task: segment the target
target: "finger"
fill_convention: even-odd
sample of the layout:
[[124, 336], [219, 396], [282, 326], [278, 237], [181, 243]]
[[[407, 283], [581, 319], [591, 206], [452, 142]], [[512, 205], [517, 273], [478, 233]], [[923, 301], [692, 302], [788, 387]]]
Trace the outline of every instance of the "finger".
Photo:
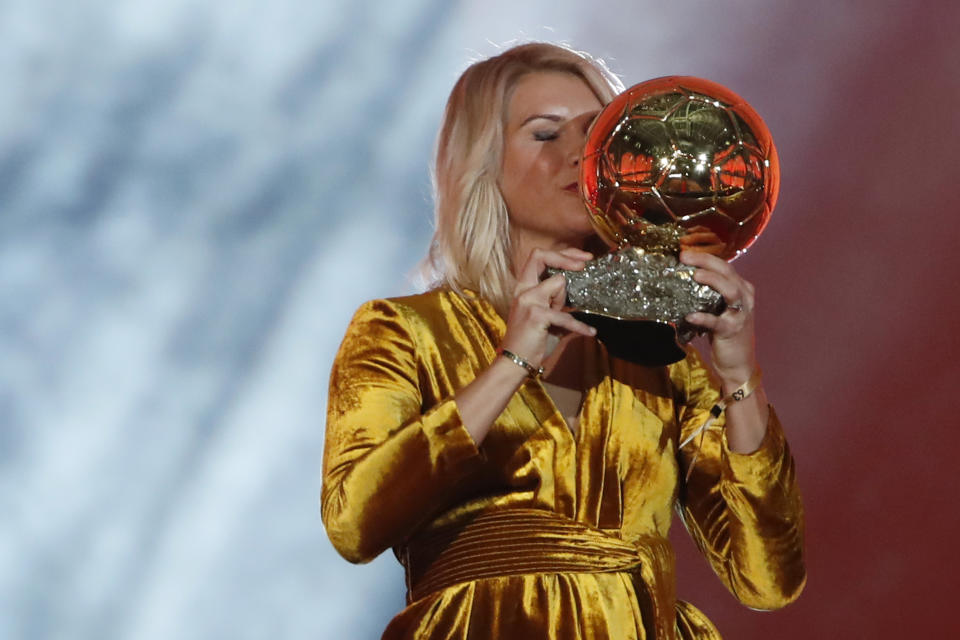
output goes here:
[[740, 282], [726, 277], [721, 274], [704, 269], [697, 269], [693, 275], [694, 280], [699, 283], [706, 285], [714, 289], [721, 294], [728, 305], [738, 302], [745, 306], [746, 304], [745, 297], [740, 286]]
[[720, 322], [720, 317], [709, 313], [699, 312], [696, 312], [685, 315], [685, 320], [689, 323], [708, 330], [708, 331], [715, 332]]
[[733, 307], [729, 308], [731, 312], [740, 312], [745, 311], [751, 314], [755, 309], [755, 290], [752, 284], [747, 281], [739, 279], [739, 299], [732, 300], [727, 304], [739, 306], [739, 309]]
[[747, 285], [740, 290], [740, 298], [728, 302], [728, 306], [727, 311], [734, 313], [753, 313], [756, 308], [755, 303], [755, 298], [752, 286], [749, 286], [749, 283], [743, 283]]
[[555, 298], [560, 297], [562, 302], [565, 298], [565, 292], [566, 280], [563, 274], [556, 274], [523, 291], [516, 296], [518, 301], [524, 305], [551, 307]]
[[554, 292], [551, 297], [549, 305], [551, 309], [558, 310], [562, 308], [566, 303], [566, 278], [561, 275], [563, 274], [556, 274], [561, 276], [562, 280], [562, 285], [559, 290]]
[[594, 256], [591, 252], [573, 247], [569, 247], [559, 251], [559, 253], [576, 259], [585, 260], [591, 260]]
[[[709, 232], [694, 232], [685, 234], [680, 240], [680, 243], [685, 246], [694, 246], [704, 242], [711, 242], [715, 241], [716, 237], [715, 233]], [[696, 251], [691, 253], [697, 253]]]
[[542, 250], [543, 265], [558, 268], [568, 268], [555, 263], [559, 262], [566, 264], [573, 264], [582, 265], [594, 258], [593, 253], [572, 247], [568, 247], [557, 251], [551, 250]]
[[[744, 280], [728, 262], [706, 252], [698, 251], [685, 251], [681, 253], [681, 261], [690, 266], [696, 266], [693, 277], [698, 282], [712, 287], [722, 294], [728, 304], [746, 303], [745, 291], [752, 292], [752, 286]], [[752, 307], [752, 299], [747, 306]]]
[[730, 263], [710, 253], [699, 251], [684, 250], [680, 254], [680, 261], [685, 264], [721, 273], [728, 277], [740, 277]]
[[548, 316], [551, 325], [565, 329], [569, 331], [589, 337], [596, 336], [596, 328], [578, 320], [568, 313], [550, 310]]
[[746, 325], [746, 321], [733, 312], [729, 313], [724, 313], [719, 316], [703, 312], [695, 312], [685, 316], [685, 320], [691, 324], [703, 328], [711, 333], [716, 337], [730, 337], [742, 331]]
[[560, 251], [555, 251], [540, 249], [534, 249], [521, 271], [521, 275], [518, 281], [518, 287], [526, 288], [537, 285], [540, 276], [546, 267], [551, 267], [570, 270], [582, 270], [588, 260], [593, 258], [591, 253], [575, 248], [567, 248]]

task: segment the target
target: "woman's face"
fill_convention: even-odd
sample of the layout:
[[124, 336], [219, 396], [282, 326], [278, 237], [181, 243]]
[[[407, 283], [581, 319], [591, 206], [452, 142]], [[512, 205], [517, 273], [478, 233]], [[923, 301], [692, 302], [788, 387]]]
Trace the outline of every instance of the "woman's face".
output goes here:
[[508, 105], [502, 170], [499, 185], [508, 209], [513, 237], [540, 246], [554, 246], [559, 242], [577, 244], [594, 232], [577, 186], [579, 163], [588, 127], [601, 108], [601, 103], [586, 84], [577, 76], [562, 72], [534, 72], [524, 76], [516, 83]]

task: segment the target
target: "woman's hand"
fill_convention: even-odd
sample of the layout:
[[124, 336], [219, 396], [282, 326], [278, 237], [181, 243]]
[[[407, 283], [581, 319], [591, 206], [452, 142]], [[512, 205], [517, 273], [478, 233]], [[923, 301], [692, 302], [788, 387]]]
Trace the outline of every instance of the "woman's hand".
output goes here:
[[[589, 336], [595, 335], [594, 329], [562, 311], [566, 295], [564, 277], [558, 274], [540, 282], [539, 276], [547, 266], [570, 270], [580, 270], [592, 255], [585, 251], [570, 248], [559, 251], [533, 250], [520, 273], [501, 346], [536, 367], [542, 366], [546, 355], [549, 330], [554, 327]], [[517, 389], [527, 378], [527, 371], [508, 360], [498, 357], [470, 383], [455, 393], [455, 399], [465, 427], [477, 445], [482, 443], [493, 423], [501, 413]]]
[[728, 307], [720, 316], [700, 312], [689, 314], [686, 318], [689, 323], [708, 329], [712, 350], [712, 363], [724, 385], [725, 391], [736, 388], [748, 380], [756, 368], [753, 313], [755, 302], [755, 290], [752, 284], [742, 278], [729, 263], [713, 255], [697, 251], [683, 251], [680, 256], [682, 263], [695, 267], [694, 278], [697, 282], [710, 286], [722, 295]]
[[553, 327], [590, 337], [597, 333], [594, 328], [576, 319], [570, 314], [562, 311], [566, 298], [566, 281], [560, 273], [541, 281], [539, 277], [546, 267], [551, 267], [569, 270], [582, 270], [586, 261], [593, 258], [591, 253], [574, 248], [568, 248], [560, 251], [534, 249], [520, 272], [507, 322], [507, 328], [501, 346], [537, 367], [542, 365], [547, 354], [548, 334]]
[[[753, 285], [740, 277], [730, 264], [714, 255], [693, 251], [683, 251], [680, 258], [683, 263], [695, 267], [694, 279], [717, 290], [727, 303], [727, 309], [718, 316], [707, 313], [693, 313], [687, 316], [687, 321], [710, 330], [713, 366], [721, 380], [723, 396], [730, 394], [750, 379], [757, 367], [755, 359], [753, 313], [755, 302], [755, 291]], [[734, 402], [726, 408], [726, 438], [731, 450], [740, 453], [750, 453], [759, 447], [765, 435], [769, 412], [765, 391], [761, 385], [741, 401]]]

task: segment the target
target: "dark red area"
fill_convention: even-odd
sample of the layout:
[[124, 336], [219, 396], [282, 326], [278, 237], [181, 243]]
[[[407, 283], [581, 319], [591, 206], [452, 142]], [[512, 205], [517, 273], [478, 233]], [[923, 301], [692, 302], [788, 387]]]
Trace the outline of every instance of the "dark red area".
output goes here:
[[[818, 84], [794, 85], [781, 77], [780, 92], [755, 105], [768, 121], [780, 150], [783, 178], [780, 201], [764, 235], [736, 266], [758, 286], [758, 341], [767, 389], [786, 428], [799, 469], [807, 513], [808, 585], [798, 602], [778, 612], [759, 614], [740, 608], [711, 574], [678, 523], [673, 530], [679, 557], [679, 595], [696, 603], [717, 623], [726, 638], [879, 638], [960, 637], [955, 615], [957, 574], [960, 569], [957, 460], [960, 447], [960, 286], [957, 282], [960, 197], [955, 168], [960, 140], [958, 50], [948, 27], [950, 10], [935, 14], [905, 4], [898, 14], [881, 19], [864, 9], [864, 25], [854, 46], [831, 67], [812, 74]], [[960, 13], [953, 11], [952, 26], [960, 25]], [[791, 111], [807, 119], [789, 119]]]

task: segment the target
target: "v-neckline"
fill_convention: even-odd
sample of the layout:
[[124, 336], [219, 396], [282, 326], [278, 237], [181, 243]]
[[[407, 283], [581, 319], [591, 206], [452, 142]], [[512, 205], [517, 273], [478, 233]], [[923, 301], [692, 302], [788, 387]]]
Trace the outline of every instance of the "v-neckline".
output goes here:
[[545, 381], [539, 378], [530, 380], [533, 385], [551, 411], [551, 418], [558, 419], [564, 430], [571, 438], [575, 445], [581, 440], [587, 422], [584, 418], [595, 395], [601, 389], [599, 382], [603, 380], [608, 372], [609, 365], [606, 361], [604, 349], [599, 345], [597, 339], [586, 341], [583, 348], [582, 369], [584, 376], [582, 383], [583, 389], [578, 409], [575, 415], [577, 422], [577, 430], [573, 431], [559, 407], [547, 389]]
[[[575, 439], [580, 429], [581, 415], [586, 399], [587, 393], [587, 389], [581, 389], [579, 393], [579, 400], [575, 411], [569, 416], [564, 413], [557, 402], [558, 398], [554, 396], [552, 390], [569, 389], [543, 380], [539, 381], [545, 393], [550, 400], [556, 413], [559, 414], [564, 423]], [[568, 418], [570, 418], [576, 421], [576, 430], [572, 427]]]

